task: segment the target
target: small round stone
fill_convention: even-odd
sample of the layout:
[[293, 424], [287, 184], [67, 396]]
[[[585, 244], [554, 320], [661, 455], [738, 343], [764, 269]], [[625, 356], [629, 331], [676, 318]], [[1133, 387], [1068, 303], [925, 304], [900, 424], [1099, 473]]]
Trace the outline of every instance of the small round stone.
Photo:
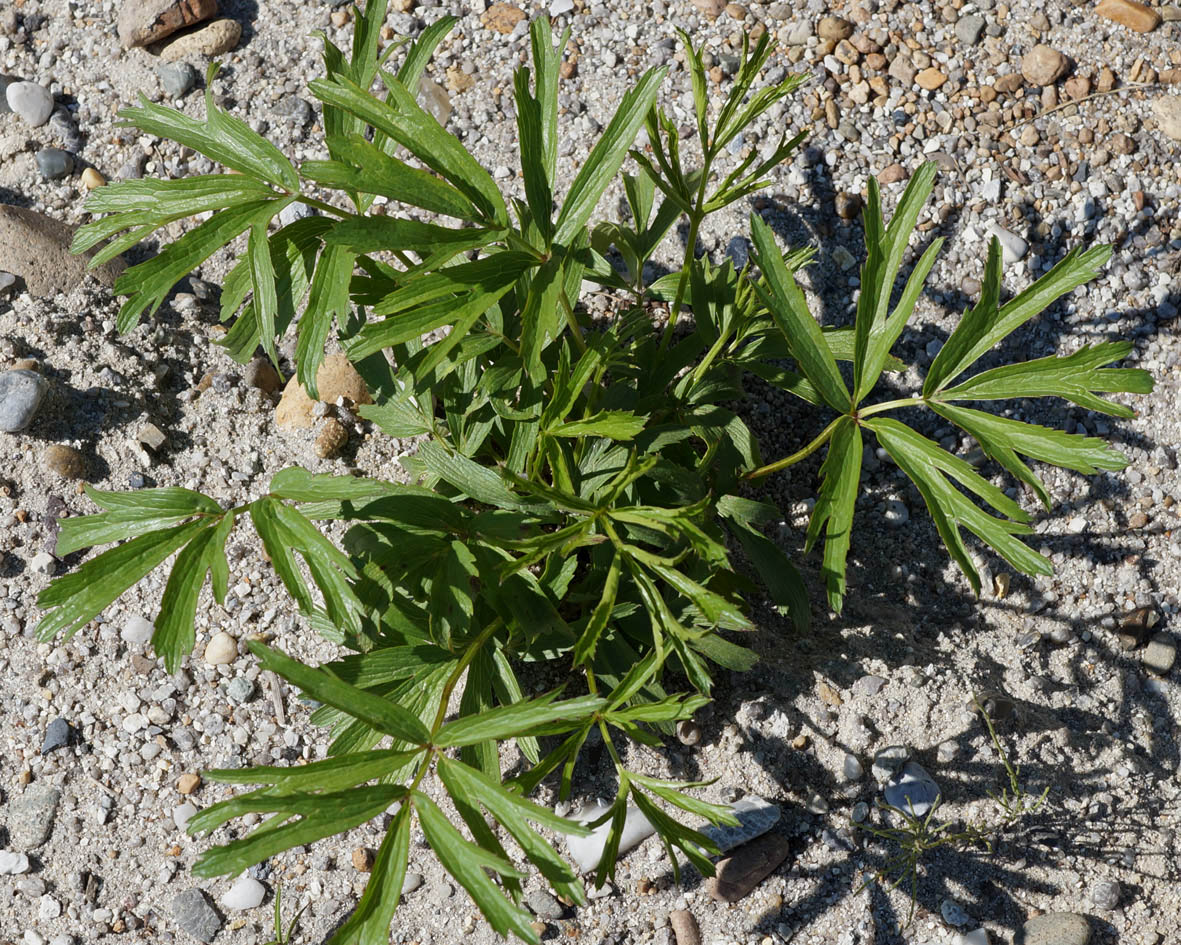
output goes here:
[[106, 178], [98, 171], [92, 167], [88, 167], [81, 173], [81, 182], [87, 190], [93, 190], [106, 184]]
[[0, 432], [13, 433], [25, 430], [32, 422], [48, 388], [48, 383], [36, 372], [29, 370], [14, 369], [0, 373]]
[[255, 691], [255, 686], [252, 681], [244, 677], [239, 676], [231, 680], [227, 686], [227, 694], [230, 700], [236, 703], [244, 703], [250, 700]]
[[677, 727], [677, 738], [683, 745], [692, 746], [699, 744], [702, 739], [702, 734], [700, 726], [692, 720], [682, 720]]
[[225, 908], [234, 911], [239, 911], [253, 909], [261, 904], [266, 894], [266, 887], [256, 879], [247, 876], [243, 876], [237, 879], [220, 901]]
[[366, 873], [371, 872], [375, 861], [375, 854], [373, 850], [365, 847], [355, 848], [352, 854], [352, 864], [357, 871]]
[[79, 480], [84, 478], [86, 474], [86, 460], [84, 454], [76, 448], [60, 444], [54, 444], [46, 448], [42, 456], [43, 465], [48, 472], [67, 480]]
[[147, 643], [151, 638], [154, 631], [153, 624], [140, 615], [133, 615], [126, 622], [120, 632], [121, 638], [128, 643], [140, 645]]
[[237, 640], [228, 633], [222, 631], [215, 634], [206, 646], [204, 653], [204, 660], [209, 665], [223, 665], [232, 663], [238, 656]]
[[844, 759], [842, 769], [845, 779], [849, 781], [857, 781], [863, 776], [864, 772], [863, 766], [857, 757], [852, 754], [847, 754]]
[[193, 793], [201, 785], [201, 776], [195, 773], [189, 772], [181, 775], [178, 779], [176, 784], [176, 788], [179, 793], [186, 796]]
[[174, 100], [180, 99], [194, 87], [198, 80], [198, 75], [195, 69], [185, 61], [175, 63], [164, 63], [156, 70], [162, 87], [168, 97]]
[[44, 179], [51, 180], [63, 178], [73, 171], [74, 163], [74, 157], [68, 152], [59, 148], [42, 148], [36, 153], [35, 158], [39, 171]]
[[336, 458], [348, 443], [348, 430], [340, 421], [333, 418], [328, 418], [323, 423], [315, 441], [314, 448], [317, 456], [326, 459]]
[[1107, 911], [1114, 910], [1119, 904], [1121, 896], [1121, 886], [1116, 880], [1098, 880], [1090, 888], [1090, 900], [1098, 908]]
[[5, 92], [7, 105], [28, 124], [35, 127], [45, 124], [49, 119], [53, 111], [53, 98], [49, 91], [37, 83], [26, 81], [17, 81], [9, 84]]

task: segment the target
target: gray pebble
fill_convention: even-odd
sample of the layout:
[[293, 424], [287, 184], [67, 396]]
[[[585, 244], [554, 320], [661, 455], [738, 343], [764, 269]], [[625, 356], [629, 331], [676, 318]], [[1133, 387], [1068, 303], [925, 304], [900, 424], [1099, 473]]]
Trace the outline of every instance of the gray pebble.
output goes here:
[[937, 746], [936, 756], [937, 760], [940, 764], [946, 764], [954, 760], [959, 751], [958, 744], [953, 740], [946, 740]]
[[1142, 655], [1142, 663], [1150, 671], [1159, 675], [1166, 675], [1174, 665], [1176, 658], [1176, 645], [1171, 635], [1162, 632], [1154, 634]]
[[760, 797], [752, 795], [739, 800], [732, 805], [732, 813], [739, 819], [738, 826], [719, 826], [713, 825], [703, 828], [701, 832], [706, 836], [724, 853], [760, 836], [768, 831], [779, 821], [781, 814], [778, 806]]
[[863, 766], [856, 756], [852, 754], [847, 754], [844, 759], [843, 766], [843, 774], [846, 780], [851, 781], [857, 781], [863, 776], [864, 772]]
[[176, 100], [183, 98], [197, 83], [198, 75], [195, 69], [189, 64], [184, 62], [166, 63], [157, 68], [157, 72], [162, 88], [169, 98]]
[[907, 507], [902, 501], [894, 499], [887, 502], [885, 508], [884, 517], [888, 525], [892, 527], [899, 527], [905, 524], [909, 518], [909, 512]]
[[33, 371], [22, 369], [15, 369], [0, 373], [0, 432], [13, 433], [22, 431], [30, 425], [47, 390], [48, 384], [41, 375]]
[[30, 125], [37, 128], [48, 121], [53, 111], [54, 104], [52, 96], [47, 89], [36, 83], [27, 81], [18, 81], [8, 84], [5, 93], [8, 107]]
[[545, 890], [537, 890], [526, 895], [526, 905], [538, 916], [545, 919], [556, 920], [562, 918], [565, 912], [563, 905], [549, 892]]
[[1121, 886], [1116, 880], [1097, 880], [1090, 888], [1090, 900], [1098, 908], [1107, 911], [1114, 910], [1119, 904], [1121, 896]]
[[911, 754], [906, 746], [896, 745], [883, 748], [875, 754], [872, 764], [872, 773], [878, 781], [885, 781], [900, 770]]
[[1038, 916], [1026, 922], [1014, 938], [1013, 945], [1088, 945], [1091, 937], [1091, 929], [1086, 917], [1077, 914], [1058, 912]]
[[957, 39], [965, 45], [975, 45], [979, 40], [986, 27], [986, 22], [983, 16], [973, 14], [959, 18], [956, 24], [955, 31]]
[[312, 106], [305, 100], [297, 96], [285, 96], [273, 107], [273, 112], [276, 116], [287, 119], [292, 123], [301, 127], [311, 121], [313, 116]]
[[59, 148], [43, 148], [36, 153], [35, 158], [39, 171], [44, 179], [51, 180], [59, 179], [68, 175], [74, 169], [74, 157], [68, 152]]
[[6, 93], [8, 86], [20, 80], [15, 77], [8, 75], [0, 74], [0, 114], [12, 113], [12, 110], [7, 101]]
[[45, 755], [58, 748], [66, 747], [69, 743], [71, 735], [71, 730], [67, 721], [62, 718], [56, 718], [47, 725], [40, 754]]
[[150, 640], [154, 631], [153, 624], [140, 615], [134, 615], [127, 620], [119, 634], [124, 641], [132, 644], [145, 644]]
[[867, 803], [863, 801], [859, 801], [853, 805], [850, 816], [853, 821], [857, 823], [862, 823], [867, 819], [869, 812], [869, 807]]
[[227, 686], [227, 694], [230, 700], [236, 703], [243, 703], [249, 701], [254, 694], [255, 690], [255, 686], [252, 681], [244, 677], [239, 676], [231, 680]]
[[876, 696], [886, 684], [887, 680], [882, 677], [874, 675], [866, 675], [858, 679], [853, 685], [853, 690], [856, 695], [868, 697]]
[[1021, 237], [996, 223], [992, 223], [987, 228], [986, 235], [990, 237], [995, 235], [1001, 244], [1002, 252], [1002, 259], [1004, 264], [1011, 265], [1021, 260], [1028, 253], [1029, 243]]
[[52, 831], [60, 796], [60, 790], [49, 786], [35, 785], [28, 788], [20, 795], [11, 801], [8, 825], [11, 845], [19, 850], [28, 851], [41, 846], [49, 837]]
[[948, 924], [958, 928], [968, 924], [970, 918], [962, 906], [957, 902], [951, 899], [945, 899], [941, 904], [940, 911], [943, 918]]
[[200, 889], [190, 888], [176, 895], [171, 902], [171, 912], [174, 920], [180, 928], [201, 942], [210, 943], [221, 928], [222, 921]]
[[420, 873], [411, 871], [406, 873], [403, 883], [402, 892], [404, 896], [415, 891], [422, 886], [425, 877]]

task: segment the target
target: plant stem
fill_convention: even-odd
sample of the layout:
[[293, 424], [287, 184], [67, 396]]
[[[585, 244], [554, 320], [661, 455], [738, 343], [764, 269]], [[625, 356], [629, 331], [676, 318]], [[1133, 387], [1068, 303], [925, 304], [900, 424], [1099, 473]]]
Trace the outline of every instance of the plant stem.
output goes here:
[[321, 200], [300, 194], [299, 201], [309, 206], [320, 210], [323, 212], [345, 219], [351, 218], [355, 215], [325, 202]]
[[453, 671], [446, 684], [440, 698], [438, 711], [431, 728], [432, 736], [436, 734], [442, 725], [450, 698], [463, 673], [477, 653], [487, 642], [497, 630], [503, 626], [503, 620], [498, 617], [485, 626], [477, 636], [468, 645], [463, 655]]
[[899, 399], [878, 404], [862, 409], [858, 411], [858, 418], [864, 418], [876, 414], [892, 410], [910, 406], [920, 406], [927, 402], [925, 398], [921, 397], [911, 397]]
[[836, 426], [846, 415], [842, 415], [835, 419], [812, 441], [799, 451], [781, 459], [748, 472], [743, 475], [744, 479], [753, 480], [781, 470], [797, 463], [818, 450], [831, 436]]
[[586, 343], [577, 319], [564, 290], [558, 292], [564, 311], [567, 323], [571, 330], [572, 335], [580, 352], [585, 353], [587, 349]]

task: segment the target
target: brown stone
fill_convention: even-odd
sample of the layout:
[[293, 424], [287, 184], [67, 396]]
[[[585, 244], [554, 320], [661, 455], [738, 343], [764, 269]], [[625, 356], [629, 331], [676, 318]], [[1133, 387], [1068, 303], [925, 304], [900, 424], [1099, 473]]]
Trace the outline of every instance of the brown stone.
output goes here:
[[519, 22], [525, 19], [526, 15], [524, 11], [507, 2], [497, 2], [488, 7], [480, 17], [481, 23], [485, 28], [506, 35], [511, 34]]
[[741, 22], [746, 18], [748, 12], [745, 7], [738, 3], [730, 2], [725, 5], [725, 11], [729, 17]]
[[121, 42], [125, 48], [142, 46], [159, 41], [183, 28], [200, 22], [218, 13], [218, 0], [124, 0], [118, 17], [117, 30]]
[[282, 379], [268, 357], [257, 357], [247, 364], [243, 372], [243, 381], [247, 386], [259, 389], [268, 394], [275, 392], [282, 386]]
[[446, 84], [449, 91], [455, 93], [461, 93], [471, 88], [475, 85], [475, 80], [473, 76], [467, 74], [460, 68], [456, 66], [451, 66], [446, 71]]
[[821, 700], [828, 705], [834, 707], [841, 706], [843, 701], [838, 690], [822, 679], [818, 684], [818, 694]]
[[1084, 98], [1090, 93], [1091, 83], [1089, 78], [1082, 76], [1072, 76], [1066, 80], [1063, 86], [1063, 90], [1067, 98], [1074, 100], [1078, 100]]
[[1024, 83], [1024, 79], [1020, 73], [1010, 73], [999, 77], [994, 81], [993, 86], [994, 90], [999, 93], [1011, 94], [1021, 88]]
[[210, 59], [228, 52], [236, 48], [241, 38], [242, 28], [236, 20], [222, 18], [214, 20], [203, 26], [181, 34], [170, 40], [159, 52], [160, 58], [165, 61], [174, 62], [196, 58], [203, 59]]
[[87, 465], [85, 457], [81, 451], [69, 446], [58, 444], [54, 444], [47, 447], [42, 456], [43, 465], [48, 472], [67, 480], [79, 480], [85, 478]]
[[846, 192], [839, 192], [835, 199], [835, 206], [838, 216], [844, 220], [852, 220], [856, 218], [861, 211], [862, 203], [860, 195], [856, 193]]
[[[69, 292], [79, 284], [86, 274], [86, 265], [95, 252], [74, 256], [69, 251], [76, 227], [28, 209], [0, 203], [0, 245], [3, 249], [3, 269], [23, 278], [29, 293], [35, 297], [46, 297]], [[121, 256], [92, 270], [92, 275], [109, 289], [126, 266]]]
[[710, 20], [715, 20], [723, 11], [726, 7], [726, 0], [692, 0], [693, 6], [702, 14]]
[[320, 458], [329, 459], [338, 457], [348, 442], [348, 430], [340, 421], [333, 418], [329, 418], [324, 421], [316, 438], [314, 448], [316, 453]]
[[906, 85], [913, 84], [918, 71], [908, 56], [900, 53], [894, 57], [890, 64], [888, 72], [891, 77]]
[[860, 61], [861, 55], [854, 45], [847, 40], [841, 40], [836, 45], [833, 55], [841, 62], [847, 65], [852, 65], [856, 64]]
[[1070, 61], [1063, 53], [1044, 44], [1038, 44], [1023, 57], [1021, 65], [1021, 72], [1026, 81], [1035, 86], [1045, 86], [1053, 84], [1063, 77], [1070, 67]]
[[[331, 354], [320, 366], [316, 375], [318, 394], [321, 400], [328, 403], [335, 403], [342, 397], [353, 404], [368, 404], [372, 401], [365, 383], [344, 354]], [[313, 425], [312, 410], [314, 403], [300, 385], [294, 374], [288, 381], [276, 410], [276, 425], [284, 429], [307, 429]]]
[[1170, 68], [1161, 71], [1158, 76], [1158, 81], [1163, 84], [1181, 84], [1181, 68]]
[[716, 900], [735, 903], [748, 895], [759, 883], [776, 869], [788, 856], [790, 849], [787, 839], [776, 833], [769, 833], [736, 849], [731, 855], [717, 864], [716, 874], [707, 883], [709, 895]]
[[701, 934], [697, 923], [692, 913], [686, 909], [677, 909], [669, 913], [669, 923], [674, 933], [677, 945], [701, 945]]
[[183, 795], [188, 795], [193, 793], [201, 785], [201, 778], [199, 774], [193, 773], [185, 773], [180, 776], [176, 783], [177, 792]]
[[907, 179], [908, 174], [901, 164], [897, 163], [893, 163], [878, 173], [877, 178], [880, 184], [892, 184]]
[[352, 853], [352, 861], [354, 868], [360, 872], [371, 872], [376, 858], [373, 850], [365, 847], [355, 849]]
[[1100, 92], [1106, 92], [1110, 91], [1115, 87], [1116, 79], [1112, 70], [1106, 66], [1102, 66], [1099, 72], [1096, 83], [1096, 90]]
[[934, 67], [929, 67], [916, 74], [915, 80], [918, 85], [925, 90], [929, 91], [933, 91], [939, 88], [947, 81], [948, 77], [938, 69]]
[[1144, 33], [1153, 31], [1161, 22], [1161, 15], [1146, 5], [1135, 0], [1102, 0], [1095, 8], [1096, 14], [1138, 32]]
[[887, 66], [888, 62], [885, 56], [879, 52], [875, 52], [866, 55], [864, 64], [867, 68], [879, 71], [884, 70]]
[[821, 18], [817, 26], [817, 35], [822, 40], [840, 41], [849, 38], [852, 34], [855, 26], [849, 21], [839, 16], [826, 16]]

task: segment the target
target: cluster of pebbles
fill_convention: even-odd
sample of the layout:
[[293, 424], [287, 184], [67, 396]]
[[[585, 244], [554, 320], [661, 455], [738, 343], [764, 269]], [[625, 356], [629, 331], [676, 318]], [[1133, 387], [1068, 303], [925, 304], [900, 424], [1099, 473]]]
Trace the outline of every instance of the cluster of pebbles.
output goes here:
[[[569, 181], [630, 84], [650, 65], [669, 67], [661, 102], [689, 134], [693, 99], [674, 28], [703, 44], [712, 95], [724, 95], [739, 65], [743, 39], [768, 31], [780, 42], [767, 78], [806, 72], [805, 86], [734, 143], [732, 161], [774, 146], [781, 132], [808, 131], [805, 149], [773, 174], [769, 189], [708, 221], [698, 250], [745, 261], [749, 212], [761, 212], [786, 244], [818, 246], [819, 258], [801, 277], [814, 311], [828, 323], [848, 320], [862, 252], [859, 218], [870, 176], [880, 181], [888, 211], [921, 160], [938, 161], [941, 173], [914, 243], [947, 237], [913, 324], [894, 351], [913, 367], [893, 381], [909, 391], [979, 289], [985, 239], [1001, 238], [1009, 292], [1026, 285], [1076, 244], [1112, 243], [1115, 256], [1101, 277], [1021, 331], [1006, 357], [1065, 353], [1102, 338], [1129, 338], [1157, 385], [1128, 422], [1047, 401], [1020, 401], [1011, 415], [1115, 440], [1131, 461], [1127, 471], [1088, 477], [1048, 470], [1056, 510], [1045, 514], [1019, 490], [1057, 574], [1032, 582], [985, 559], [986, 594], [977, 602], [943, 553], [917, 493], [883, 455], [867, 449], [844, 615], [816, 610], [813, 634], [793, 639], [769, 609], [754, 644], [765, 657], [755, 672], [724, 682], [694, 728], [667, 752], [629, 751], [628, 763], [660, 775], [714, 780], [705, 797], [773, 811], [729, 853], [716, 881], [674, 883], [664, 850], [639, 831], [613, 882], [577, 911], [533, 884], [525, 900], [546, 936], [592, 943], [1010, 943], [1165, 942], [1181, 924], [1176, 857], [1180, 699], [1174, 681], [1181, 559], [1175, 552], [1181, 291], [1181, 6], [1116, 0], [1015, 5], [997, 0], [802, 0], [798, 3], [583, 0], [507, 3], [392, 0], [381, 44], [412, 36], [447, 12], [461, 16], [417, 90], [422, 103], [519, 197], [511, 73], [528, 58], [528, 21], [545, 14], [573, 32], [562, 63], [560, 177]], [[0, 941], [37, 945], [120, 941], [258, 943], [272, 936], [268, 912], [278, 889], [307, 941], [323, 941], [358, 901], [384, 824], [273, 857], [241, 876], [199, 881], [188, 872], [198, 853], [241, 827], [194, 841], [184, 824], [228, 791], [199, 777], [204, 769], [323, 758], [330, 738], [308, 722], [310, 707], [248, 656], [247, 639], [269, 639], [308, 661], [334, 654], [299, 618], [245, 526], [229, 542], [233, 587], [224, 607], [202, 598], [195, 655], [169, 676], [149, 645], [165, 574], [156, 573], [69, 640], [36, 641], [37, 593], [78, 560], [54, 553], [59, 519], [93, 511], [81, 484], [111, 489], [182, 485], [234, 504], [258, 495], [285, 465], [392, 476], [411, 443], [384, 438], [356, 415], [369, 394], [342, 358], [329, 358], [315, 403], [264, 360], [239, 367], [219, 349], [218, 287], [233, 257], [219, 252], [131, 336], [115, 332], [117, 262], [88, 275], [67, 249], [88, 192], [110, 180], [216, 173], [216, 166], [192, 150], [121, 125], [116, 114], [142, 94], [199, 118], [207, 63], [221, 60], [214, 97], [298, 161], [325, 157], [319, 108], [305, 84], [320, 73], [318, 30], [347, 50], [352, 8], [325, 0], [117, 0], [79, 4], [16, 0], [0, 9], [0, 640]], [[998, 816], [988, 793], [1010, 784], [976, 704], [985, 704], [1029, 798], [1049, 789], [1045, 808], [998, 835], [991, 856], [937, 853], [922, 874], [914, 922], [906, 892], [863, 887], [892, 849], [856, 825], [887, 826], [880, 801], [968, 824]], [[394, 943], [492, 942], [494, 937], [416, 835]], [[747, 413], [769, 456], [791, 452], [815, 432], [816, 417], [776, 390], [756, 388]], [[785, 514], [777, 539], [798, 553], [817, 471], [811, 462], [768, 487]], [[583, 812], [614, 792], [606, 753], [592, 744], [575, 777]], [[915, 417], [922, 431], [971, 459], [972, 444], [950, 428]], [[653, 266], [677, 265], [682, 248], [673, 234]], [[617, 186], [599, 208], [608, 219], [621, 213]], [[280, 367], [289, 375], [293, 345], [285, 339]], [[818, 589], [815, 561], [800, 562]]]

